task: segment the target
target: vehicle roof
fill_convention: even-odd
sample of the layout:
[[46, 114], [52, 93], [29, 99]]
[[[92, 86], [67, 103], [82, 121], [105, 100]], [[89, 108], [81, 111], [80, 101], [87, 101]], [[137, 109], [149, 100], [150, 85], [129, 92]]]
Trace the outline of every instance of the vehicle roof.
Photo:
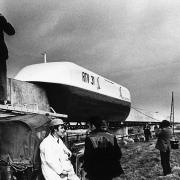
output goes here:
[[31, 129], [33, 129], [31, 130], [39, 128], [49, 123], [50, 121], [50, 119], [46, 116], [44, 115], [32, 114], [30, 115], [21, 115], [9, 117], [6, 117], [0, 118], [0, 123], [13, 122], [20, 122], [26, 125]]

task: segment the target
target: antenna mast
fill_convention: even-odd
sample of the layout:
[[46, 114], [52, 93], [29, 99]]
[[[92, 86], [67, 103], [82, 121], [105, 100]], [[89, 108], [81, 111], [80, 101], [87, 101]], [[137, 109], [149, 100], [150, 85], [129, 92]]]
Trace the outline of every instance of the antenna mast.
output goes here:
[[47, 55], [46, 51], [42, 53], [44, 61], [44, 63], [47, 63]]

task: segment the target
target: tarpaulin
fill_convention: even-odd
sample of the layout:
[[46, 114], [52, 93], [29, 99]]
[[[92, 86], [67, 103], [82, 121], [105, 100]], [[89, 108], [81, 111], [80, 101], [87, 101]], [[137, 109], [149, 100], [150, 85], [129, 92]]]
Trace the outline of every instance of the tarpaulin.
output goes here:
[[48, 131], [48, 129], [47, 125], [50, 120], [47, 116], [43, 115], [20, 115], [22, 116], [17, 116], [0, 119], [0, 160], [9, 163], [30, 165], [36, 166], [36, 165], [40, 166], [39, 151], [39, 145], [43, 138], [47, 135]]

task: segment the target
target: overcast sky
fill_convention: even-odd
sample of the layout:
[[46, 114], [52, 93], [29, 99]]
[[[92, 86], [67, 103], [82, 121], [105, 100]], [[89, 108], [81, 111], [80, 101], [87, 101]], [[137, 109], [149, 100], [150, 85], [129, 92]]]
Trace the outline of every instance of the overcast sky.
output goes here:
[[18, 71], [25, 66], [30, 64], [44, 62], [41, 53], [47, 51], [47, 61], [71, 61], [126, 87], [130, 90], [132, 99], [132, 106], [140, 108], [146, 111], [157, 112], [165, 117], [170, 115], [171, 92], [174, 91], [175, 111], [175, 120], [180, 120], [180, 115], [179, 111], [180, 105], [180, 17], [180, 0], [95, 0], [0, 0], [0, 10], [14, 26], [16, 30], [16, 35], [12, 37], [5, 36], [9, 50], [8, 71], [9, 78], [15, 76]]

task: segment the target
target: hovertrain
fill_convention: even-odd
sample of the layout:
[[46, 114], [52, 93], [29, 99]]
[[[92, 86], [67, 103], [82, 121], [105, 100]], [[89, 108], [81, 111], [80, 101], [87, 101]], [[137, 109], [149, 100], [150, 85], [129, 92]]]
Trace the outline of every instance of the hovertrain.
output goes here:
[[16, 76], [15, 79], [17, 80], [29, 82], [36, 84], [42, 87], [46, 92], [50, 106], [57, 112], [60, 112], [68, 115], [69, 121], [86, 121], [92, 116], [102, 116], [102, 117], [112, 121], [119, 121], [121, 122], [125, 120], [129, 114], [131, 105], [131, 99], [129, 90], [121, 85], [118, 84], [95, 73], [71, 62], [50, 62], [48, 63], [35, 64], [24, 67]]

